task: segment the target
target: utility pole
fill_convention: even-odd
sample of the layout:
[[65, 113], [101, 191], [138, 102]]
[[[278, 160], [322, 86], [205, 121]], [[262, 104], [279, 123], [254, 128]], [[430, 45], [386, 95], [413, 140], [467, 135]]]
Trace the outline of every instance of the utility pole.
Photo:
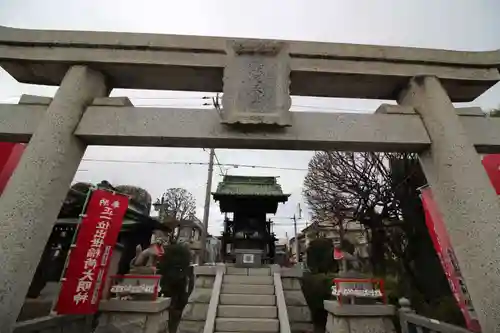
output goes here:
[[[294, 228], [295, 244], [294, 244], [296, 256], [296, 261], [298, 264], [300, 255], [299, 250], [299, 243], [297, 231], [297, 221], [296, 214], [294, 214], [293, 217], [294, 224]], [[300, 202], [298, 205], [299, 219], [301, 219], [301, 215], [302, 211], [300, 207]]]
[[297, 225], [296, 216], [294, 213], [293, 217], [294, 225], [294, 235], [295, 239], [294, 246], [294, 250], [296, 257], [296, 264], [297, 262], [298, 264], [300, 255], [299, 254], [299, 242], [297, 232]]
[[[208, 174], [207, 179], [204, 210], [203, 221], [203, 228], [201, 236], [200, 262], [202, 265], [206, 263], [207, 244], [208, 224], [210, 208], [210, 200], [212, 184], [214, 161], [215, 157], [215, 149], [211, 147], [209, 155]], [[211, 98], [213, 106], [219, 113], [221, 108], [219, 94], [217, 93], [216, 97]], [[219, 166], [220, 168], [220, 164], [218, 161]]]
[[[162, 194], [160, 203], [159, 204], [155, 203], [153, 206], [155, 210], [159, 212], [158, 218], [161, 224], [162, 223], [163, 224], [165, 222], [164, 217], [164, 211], [165, 198], [164, 194]], [[152, 234], [150, 242], [153, 243], [156, 241], [157, 237], [158, 236], [154, 233]]]
[[206, 249], [207, 243], [208, 225], [210, 206], [210, 200], [213, 174], [213, 170], [215, 151], [212, 147], [210, 150], [207, 181], [206, 187], [205, 202], [203, 220], [203, 228], [201, 236], [200, 264], [205, 264]]

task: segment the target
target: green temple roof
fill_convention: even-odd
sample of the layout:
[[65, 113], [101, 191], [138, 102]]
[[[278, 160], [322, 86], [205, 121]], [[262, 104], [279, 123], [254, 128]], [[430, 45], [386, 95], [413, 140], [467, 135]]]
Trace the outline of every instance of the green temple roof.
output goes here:
[[219, 183], [216, 192], [211, 193], [215, 199], [222, 196], [242, 196], [249, 197], [253, 196], [266, 197], [272, 197], [286, 201], [290, 194], [284, 194], [281, 187], [277, 182], [276, 177], [245, 176], [229, 176], [225, 175], [223, 181]]

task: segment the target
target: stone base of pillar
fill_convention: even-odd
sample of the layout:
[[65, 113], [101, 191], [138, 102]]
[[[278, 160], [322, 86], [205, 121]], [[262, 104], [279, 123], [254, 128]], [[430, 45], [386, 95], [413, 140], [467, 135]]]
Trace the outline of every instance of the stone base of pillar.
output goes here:
[[168, 320], [169, 318], [168, 311], [170, 304], [170, 298], [160, 298], [154, 301], [143, 301], [113, 300], [102, 301], [100, 305], [101, 316], [99, 318], [98, 326], [94, 333], [124, 332], [145, 333], [168, 333]]
[[339, 304], [335, 301], [324, 301], [324, 307], [328, 314], [326, 329], [326, 333], [396, 333], [392, 318], [395, 314], [395, 308], [390, 305], [353, 305]]
[[49, 299], [35, 299], [27, 298], [24, 303], [20, 313], [17, 319], [18, 322], [21, 322], [38, 318], [49, 316], [51, 313], [53, 302], [53, 300]]

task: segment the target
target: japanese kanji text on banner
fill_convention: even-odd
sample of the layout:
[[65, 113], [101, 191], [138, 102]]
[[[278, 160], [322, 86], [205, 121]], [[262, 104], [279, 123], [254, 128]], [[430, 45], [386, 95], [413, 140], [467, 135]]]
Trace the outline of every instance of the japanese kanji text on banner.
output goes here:
[[76, 245], [71, 251], [67, 268], [56, 307], [56, 313], [61, 314], [91, 314], [97, 311], [103, 290], [110, 259], [118, 237], [128, 205], [128, 197], [120, 194], [116, 194], [105, 190], [98, 189], [93, 191], [88, 202], [86, 212], [82, 219], [77, 236]]
[[447, 278], [452, 292], [464, 317], [468, 329], [473, 332], [482, 332], [468, 292], [452, 247], [445, 225], [438, 208], [434, 200], [430, 186], [421, 190], [421, 197], [425, 215], [425, 221], [432, 241], [437, 254]]

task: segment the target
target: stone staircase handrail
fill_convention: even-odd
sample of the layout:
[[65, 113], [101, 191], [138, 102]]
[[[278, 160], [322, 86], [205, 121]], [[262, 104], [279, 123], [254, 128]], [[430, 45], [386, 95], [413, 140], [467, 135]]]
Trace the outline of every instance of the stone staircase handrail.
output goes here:
[[401, 306], [399, 312], [399, 316], [401, 328], [402, 333], [420, 332], [425, 331], [440, 333], [472, 333], [472, 332], [464, 328], [446, 323], [433, 319], [422, 316], [415, 313], [410, 307], [409, 301], [405, 299], [401, 299], [399, 302]]
[[[280, 333], [291, 333], [290, 324], [288, 316], [288, 312], [285, 300], [284, 295], [281, 277], [280, 273], [275, 272], [273, 275], [276, 299], [276, 304], [278, 312], [279, 325], [280, 329]], [[203, 332], [206, 333], [208, 332]]]
[[218, 267], [212, 291], [208, 309], [204, 328], [203, 333], [214, 333], [216, 314], [217, 316], [217, 309], [219, 304], [220, 294], [223, 279], [224, 271], [225, 270], [220, 268], [222, 267]]
[[400, 320], [403, 333], [408, 333], [413, 332], [409, 327], [424, 328], [432, 332], [441, 333], [472, 333], [472, 332], [464, 328], [442, 322], [412, 313], [400, 313]]

